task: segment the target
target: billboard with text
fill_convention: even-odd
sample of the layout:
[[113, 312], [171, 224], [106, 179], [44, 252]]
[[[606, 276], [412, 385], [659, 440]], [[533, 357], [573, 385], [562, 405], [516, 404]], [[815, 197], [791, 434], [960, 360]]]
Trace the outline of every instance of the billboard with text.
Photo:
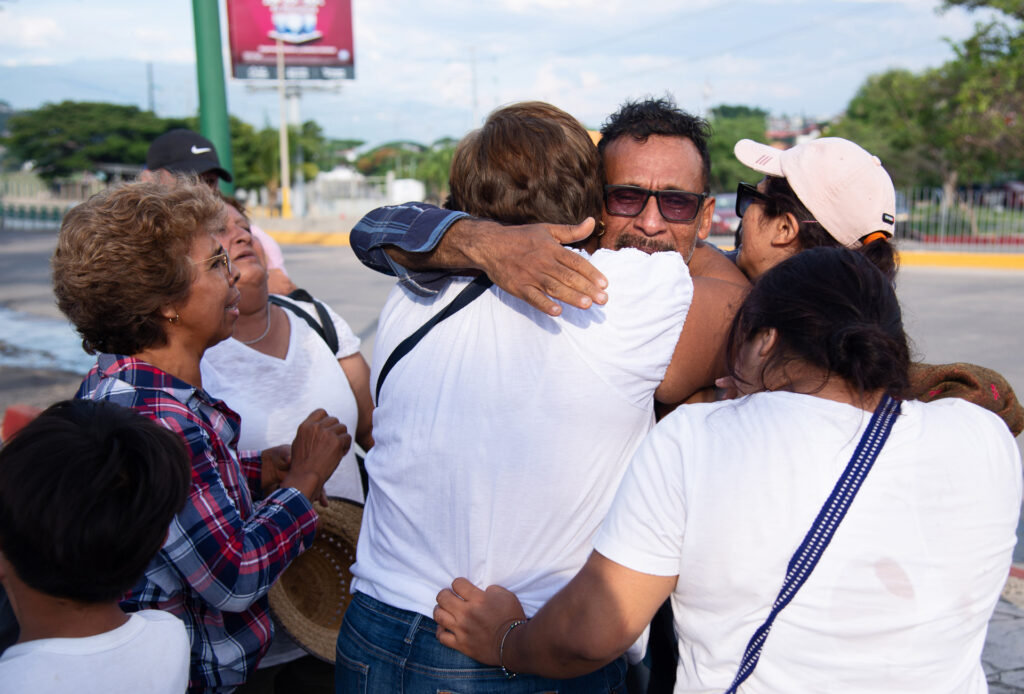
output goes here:
[[277, 79], [277, 64], [279, 45], [284, 54], [285, 78], [291, 80], [354, 79], [354, 54], [351, 0], [227, 0], [228, 30], [233, 77], [243, 79]]

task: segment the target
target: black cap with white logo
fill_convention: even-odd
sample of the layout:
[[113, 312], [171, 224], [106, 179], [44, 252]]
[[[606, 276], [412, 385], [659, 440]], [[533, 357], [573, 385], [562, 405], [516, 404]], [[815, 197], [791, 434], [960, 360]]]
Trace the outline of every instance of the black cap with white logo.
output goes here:
[[228, 183], [233, 180], [231, 174], [221, 167], [216, 150], [212, 142], [199, 134], [187, 129], [174, 129], [156, 138], [151, 144], [147, 153], [146, 167], [151, 170], [164, 169], [174, 173], [201, 174], [212, 171]]

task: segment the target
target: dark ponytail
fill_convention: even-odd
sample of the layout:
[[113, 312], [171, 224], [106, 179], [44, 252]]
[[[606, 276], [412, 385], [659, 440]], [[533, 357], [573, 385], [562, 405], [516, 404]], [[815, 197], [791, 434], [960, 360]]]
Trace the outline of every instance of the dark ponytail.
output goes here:
[[908, 388], [909, 350], [903, 328], [900, 307], [891, 282], [864, 254], [837, 247], [819, 247], [798, 253], [774, 267], [758, 279], [734, 319], [727, 345], [727, 357], [731, 374], [736, 379], [735, 361], [741, 347], [764, 330], [774, 328], [778, 335], [776, 346], [764, 365], [762, 374], [782, 368], [790, 361], [799, 361], [841, 378], [860, 394], [881, 389], [896, 397], [902, 397]]
[[866, 258], [881, 271], [888, 278], [890, 282], [894, 282], [898, 266], [898, 256], [895, 248], [890, 239], [886, 238], [873, 240], [859, 247], [855, 250]]

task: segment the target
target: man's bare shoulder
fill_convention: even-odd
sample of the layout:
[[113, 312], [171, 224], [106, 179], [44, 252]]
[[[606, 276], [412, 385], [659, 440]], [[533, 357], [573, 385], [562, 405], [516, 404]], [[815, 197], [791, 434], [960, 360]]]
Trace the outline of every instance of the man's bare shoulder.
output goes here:
[[744, 287], [748, 287], [750, 282], [740, 269], [718, 249], [710, 244], [698, 241], [689, 264], [691, 275], [695, 277], [702, 277], [724, 281]]

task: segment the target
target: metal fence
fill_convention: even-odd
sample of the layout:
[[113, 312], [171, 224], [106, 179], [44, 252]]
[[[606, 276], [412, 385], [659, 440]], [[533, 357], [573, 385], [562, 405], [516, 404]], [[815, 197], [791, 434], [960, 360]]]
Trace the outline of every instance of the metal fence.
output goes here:
[[52, 230], [59, 229], [64, 214], [72, 206], [65, 203], [44, 203], [38, 204], [4, 203], [0, 198], [0, 228], [12, 230]]
[[916, 188], [897, 191], [896, 237], [929, 245], [944, 245], [982, 250], [1024, 251], [1024, 194], [1009, 187], [985, 190], [959, 190], [948, 197], [940, 188]]
[[[1024, 188], [1011, 184], [1004, 187], [984, 190], [959, 190], [948, 196], [939, 188], [915, 188], [898, 190], [896, 194], [896, 234], [898, 239], [933, 247], [1011, 252], [1024, 252]], [[3, 173], [0, 177], [0, 227], [15, 230], [46, 230], [59, 228], [61, 220], [68, 209], [104, 185], [98, 181], [67, 182], [48, 188], [32, 175]], [[329, 176], [305, 185], [305, 211], [312, 215], [354, 221], [374, 206], [392, 204], [424, 195], [422, 190], [402, 190], [395, 179], [332, 180]], [[246, 200], [251, 210], [258, 213], [265, 194]]]
[[59, 228], [63, 216], [69, 209], [105, 186], [104, 182], [93, 177], [83, 180], [59, 181], [48, 185], [34, 174], [26, 172], [0, 173], [0, 228], [12, 230], [53, 230]]

